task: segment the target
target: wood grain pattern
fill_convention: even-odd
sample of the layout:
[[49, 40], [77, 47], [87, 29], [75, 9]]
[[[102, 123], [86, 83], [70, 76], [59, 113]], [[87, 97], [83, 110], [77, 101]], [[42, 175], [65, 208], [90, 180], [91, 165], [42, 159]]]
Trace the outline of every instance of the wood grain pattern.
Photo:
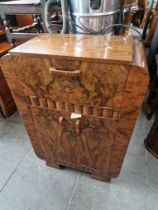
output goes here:
[[112, 178], [113, 177], [117, 177], [120, 172], [123, 163], [130, 139], [131, 136], [133, 131], [136, 120], [140, 110], [141, 105], [142, 105], [145, 94], [146, 94], [149, 82], [149, 77], [145, 60], [145, 54], [141, 44], [137, 41], [136, 40], [133, 44], [133, 64], [130, 68], [130, 70], [128, 76], [126, 87], [124, 91], [124, 97], [122, 102], [121, 109], [120, 120], [118, 124], [117, 131], [114, 142], [112, 151], [110, 173]]
[[130, 37], [116, 36], [107, 36], [97, 35], [99, 36], [66, 34], [62, 35], [56, 34], [50, 35], [52, 34], [41, 34], [36, 37], [22, 45], [11, 50], [10, 53], [16, 54], [20, 53], [26, 55], [51, 56], [56, 59], [58, 58], [75, 60], [92, 61], [98, 60], [98, 62], [108, 63], [115, 61], [115, 63], [119, 63], [121, 61], [122, 64], [128, 64], [132, 62], [132, 40]]
[[148, 73], [144, 71], [145, 72], [141, 72], [142, 69], [139, 69], [139, 67], [132, 66], [128, 77], [127, 84], [124, 94], [124, 98], [125, 98], [122, 105], [122, 116], [128, 118], [136, 119], [137, 116], [139, 111], [139, 107], [141, 107], [145, 93], [147, 92], [148, 82], [147, 78], [142, 81], [142, 77], [145, 78], [149, 77], [148, 76]]
[[[148, 76], [144, 53], [142, 46], [138, 41], [133, 41], [128, 39], [127, 43], [122, 42], [122, 37], [108, 37], [106, 41], [106, 46], [115, 47], [116, 52], [110, 55], [109, 52], [105, 53], [105, 44], [102, 49], [96, 49], [98, 40], [98, 46], [103, 44], [104, 37], [65, 35], [58, 35], [50, 36], [46, 34], [38, 37], [19, 47], [12, 50], [10, 55], [4, 57], [2, 61], [2, 67], [4, 74], [13, 93], [16, 103], [29, 135], [34, 149], [38, 157], [42, 158], [49, 166], [56, 167], [65, 166], [89, 172], [93, 178], [99, 179], [105, 181], [112, 177], [117, 177], [120, 172], [137, 116], [140, 107], [148, 85]], [[116, 57], [120, 49], [124, 49], [124, 52], [117, 60]], [[68, 42], [69, 49], [62, 44]], [[97, 55], [94, 60], [94, 48]], [[40, 50], [36, 51], [38, 45]], [[53, 74], [51, 71], [54, 67]], [[51, 42], [56, 39], [56, 42]], [[33, 48], [30, 47], [32, 43]]]
[[[48, 164], [57, 163], [60, 165], [69, 165], [69, 163], [74, 164], [74, 167], [91, 172], [98, 172], [105, 176], [105, 171], [108, 171], [108, 167], [110, 159], [110, 153], [113, 142], [117, 121], [107, 120], [93, 117], [89, 116], [83, 116], [79, 119], [73, 119], [72, 121], [70, 113], [55, 111], [48, 109], [39, 108], [32, 106], [30, 109], [34, 119], [36, 129], [38, 130], [39, 139], [45, 150], [44, 153], [47, 158]], [[80, 121], [79, 129], [80, 129], [79, 135], [76, 131], [76, 124], [78, 120]], [[60, 122], [61, 115], [63, 120]], [[104, 158], [106, 153], [106, 159]]]
[[[33, 95], [44, 98], [45, 97], [59, 101], [66, 101], [71, 103], [90, 104], [97, 106], [117, 108], [120, 108], [121, 103], [126, 82], [129, 68], [128, 66], [120, 65], [103, 64], [95, 63], [80, 62], [80, 65], [77, 65], [81, 72], [80, 76], [74, 77], [62, 75], [55, 75], [50, 72], [48, 66], [49, 62], [51, 66], [51, 59], [47, 61], [46, 65], [46, 59], [35, 57], [31, 57], [19, 56], [13, 58], [15, 63], [19, 63], [19, 65], [16, 69], [17, 76], [23, 87], [23, 91], [25, 95]], [[63, 62], [64, 67], [63, 71], [67, 72], [67, 70], [74, 72], [76, 69], [72, 70], [72, 66], [70, 67]], [[56, 62], [55, 68], [58, 69], [62, 64], [63, 60], [59, 59]]]

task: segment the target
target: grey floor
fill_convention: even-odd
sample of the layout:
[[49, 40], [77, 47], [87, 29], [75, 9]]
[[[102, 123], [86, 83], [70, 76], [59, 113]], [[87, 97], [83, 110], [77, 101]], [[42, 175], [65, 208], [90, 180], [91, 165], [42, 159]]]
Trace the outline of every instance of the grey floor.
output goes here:
[[140, 113], [123, 166], [120, 176], [116, 179], [113, 179], [110, 184], [91, 179], [88, 174], [74, 171], [69, 169], [60, 170], [47, 167], [44, 162], [35, 156], [31, 147], [27, 134], [17, 113], [16, 112], [13, 116], [7, 119], [0, 118], [0, 210], [158, 210], [158, 160], [144, 149], [143, 141], [149, 130], [152, 122], [148, 122], [142, 113]]

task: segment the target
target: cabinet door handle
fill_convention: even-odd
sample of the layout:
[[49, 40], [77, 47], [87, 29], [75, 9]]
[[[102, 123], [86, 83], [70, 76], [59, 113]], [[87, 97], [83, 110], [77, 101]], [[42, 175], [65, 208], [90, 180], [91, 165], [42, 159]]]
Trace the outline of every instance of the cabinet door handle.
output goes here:
[[[58, 121], [59, 125], [58, 129], [59, 133], [58, 137], [59, 135], [60, 137], [62, 132], [63, 126], [63, 122], [64, 118], [62, 117], [60, 117]], [[80, 127], [80, 120], [77, 120], [75, 123], [75, 128], [77, 136], [78, 134], [79, 136], [81, 132]]]
[[59, 125], [62, 127], [63, 126], [63, 122], [64, 118], [61, 116], [58, 121]]
[[61, 75], [71, 77], [76, 77], [80, 76], [81, 71], [79, 70], [70, 71], [58, 70], [53, 67], [49, 68], [50, 73], [54, 74], [55, 75]]
[[80, 120], [77, 120], [76, 123], [76, 134], [79, 135], [80, 135], [81, 132], [80, 127]]
[[59, 150], [60, 146], [61, 138], [62, 140], [63, 128], [63, 122], [64, 118], [62, 117], [60, 117], [58, 121], [58, 125], [57, 134], [57, 141], [58, 139], [57, 144], [57, 150]]

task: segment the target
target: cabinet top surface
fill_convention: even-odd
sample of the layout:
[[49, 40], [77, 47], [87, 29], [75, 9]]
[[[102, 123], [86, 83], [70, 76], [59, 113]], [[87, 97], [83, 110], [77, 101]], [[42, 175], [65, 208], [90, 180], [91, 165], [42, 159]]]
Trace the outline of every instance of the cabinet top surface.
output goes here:
[[97, 36], [89, 35], [83, 35], [63, 34], [65, 35], [57, 34], [40, 34], [40, 35], [17, 47], [9, 51], [12, 54], [25, 54], [43, 56], [50, 56], [66, 58], [73, 59], [73, 58], [83, 60], [91, 60], [96, 61], [94, 60], [113, 61], [119, 61], [128, 64], [132, 62], [133, 58], [132, 54], [133, 52], [132, 47], [133, 49], [133, 42], [131, 38], [120, 36], [109, 36], [111, 35], [105, 36], [101, 35]]

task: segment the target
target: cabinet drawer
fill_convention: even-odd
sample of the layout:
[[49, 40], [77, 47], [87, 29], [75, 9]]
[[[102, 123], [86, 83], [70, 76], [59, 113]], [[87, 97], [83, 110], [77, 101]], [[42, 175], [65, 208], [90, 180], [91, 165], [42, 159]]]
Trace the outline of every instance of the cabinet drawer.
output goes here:
[[40, 108], [38, 107], [30, 106], [30, 108], [35, 126], [37, 130], [40, 143], [44, 149], [46, 155], [50, 162], [52, 157], [52, 161], [58, 162], [59, 164], [64, 165], [74, 164], [74, 166], [87, 171], [103, 171], [107, 170], [110, 159], [111, 149], [113, 142], [116, 129], [117, 121], [89, 116], [83, 116], [72, 119], [71, 113]]

